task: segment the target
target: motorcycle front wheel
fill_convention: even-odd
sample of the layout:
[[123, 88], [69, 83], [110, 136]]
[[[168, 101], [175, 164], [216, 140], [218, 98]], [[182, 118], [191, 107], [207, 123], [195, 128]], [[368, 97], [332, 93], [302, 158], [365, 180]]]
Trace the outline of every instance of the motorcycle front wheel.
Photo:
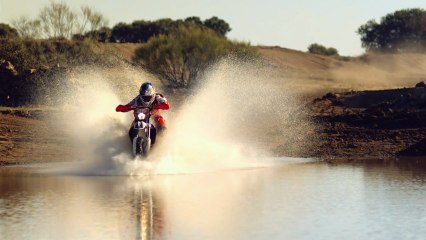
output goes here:
[[150, 151], [151, 145], [151, 140], [149, 139], [145, 140], [142, 140], [141, 146], [142, 154], [143, 156], [147, 157]]

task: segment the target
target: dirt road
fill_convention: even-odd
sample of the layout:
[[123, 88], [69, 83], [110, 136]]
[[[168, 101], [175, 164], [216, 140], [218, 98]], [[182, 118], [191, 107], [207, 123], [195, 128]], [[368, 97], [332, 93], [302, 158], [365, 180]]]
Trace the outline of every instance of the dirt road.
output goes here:
[[3, 111], [0, 115], [0, 165], [17, 164], [31, 163], [41, 161], [62, 161], [71, 160], [72, 156], [72, 147], [67, 145], [66, 136], [63, 131], [57, 129], [53, 129], [49, 123], [40, 118], [43, 114], [40, 110], [30, 111]]

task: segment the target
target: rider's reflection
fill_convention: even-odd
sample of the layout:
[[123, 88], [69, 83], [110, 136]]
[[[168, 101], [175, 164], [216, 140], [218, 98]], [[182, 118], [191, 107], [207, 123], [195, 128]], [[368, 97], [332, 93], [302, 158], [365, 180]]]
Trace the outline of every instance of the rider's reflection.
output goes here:
[[164, 228], [164, 220], [163, 207], [161, 201], [161, 199], [156, 196], [154, 191], [150, 187], [144, 188], [136, 189], [134, 193], [134, 206], [136, 221], [136, 239], [142, 239], [140, 240], [150, 239], [158, 239], [161, 235], [162, 231]]

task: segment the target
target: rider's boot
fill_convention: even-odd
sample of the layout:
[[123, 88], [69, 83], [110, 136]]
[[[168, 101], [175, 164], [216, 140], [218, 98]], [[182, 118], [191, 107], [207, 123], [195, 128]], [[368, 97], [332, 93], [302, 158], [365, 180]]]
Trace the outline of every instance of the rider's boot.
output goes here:
[[138, 134], [138, 130], [136, 129], [134, 129], [133, 124], [132, 124], [130, 128], [128, 133], [130, 141], [133, 142], [134, 137]]
[[156, 141], [157, 133], [157, 129], [153, 127], [152, 126], [150, 134], [151, 138], [151, 145], [154, 145]]
[[166, 126], [158, 126], [157, 129], [157, 134], [161, 135], [165, 133], [164, 132], [167, 130]]

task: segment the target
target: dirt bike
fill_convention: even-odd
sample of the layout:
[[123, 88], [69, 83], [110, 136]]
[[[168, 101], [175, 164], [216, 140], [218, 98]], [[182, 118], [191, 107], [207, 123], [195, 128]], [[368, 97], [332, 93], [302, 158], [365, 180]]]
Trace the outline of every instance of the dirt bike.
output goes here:
[[137, 134], [132, 140], [132, 151], [134, 156], [140, 156], [147, 157], [151, 149], [151, 143], [155, 141], [156, 130], [153, 124], [151, 124], [151, 117], [152, 109], [145, 107], [131, 107], [134, 111], [134, 115], [135, 119], [134, 118], [133, 129], [137, 130]]

